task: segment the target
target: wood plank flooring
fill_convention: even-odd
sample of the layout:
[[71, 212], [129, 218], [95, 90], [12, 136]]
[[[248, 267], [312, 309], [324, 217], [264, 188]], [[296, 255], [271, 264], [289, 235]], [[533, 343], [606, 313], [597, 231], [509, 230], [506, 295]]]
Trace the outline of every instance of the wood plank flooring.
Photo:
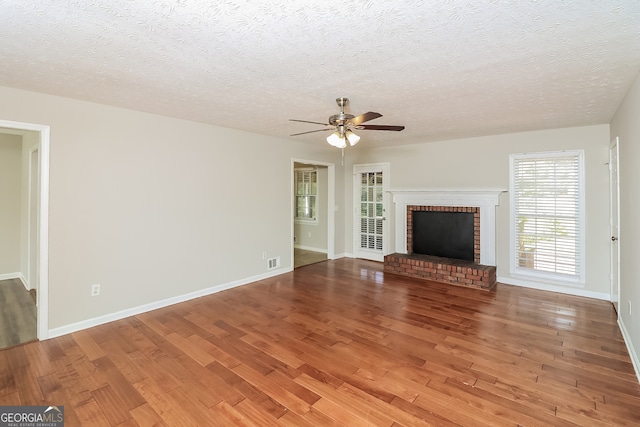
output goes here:
[[0, 281], [0, 349], [32, 341], [37, 339], [36, 322], [36, 308], [35, 301], [19, 279], [9, 279]]
[[610, 304], [606, 302], [498, 284], [494, 292], [481, 291], [384, 274], [380, 263], [342, 258], [307, 266], [283, 275], [50, 340], [28, 344], [0, 351], [0, 405], [64, 405], [68, 426], [272, 426], [633, 426], [640, 424], [640, 388]]
[[294, 268], [297, 268], [323, 261], [327, 261], [327, 254], [325, 253], [296, 248], [294, 250]]

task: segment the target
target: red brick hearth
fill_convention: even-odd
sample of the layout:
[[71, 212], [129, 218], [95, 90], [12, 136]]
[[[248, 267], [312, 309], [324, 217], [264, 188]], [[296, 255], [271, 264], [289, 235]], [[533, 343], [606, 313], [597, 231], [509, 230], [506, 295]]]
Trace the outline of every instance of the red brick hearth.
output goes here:
[[[408, 254], [398, 253], [391, 254], [384, 257], [384, 272], [422, 279], [485, 290], [492, 290], [496, 284], [496, 266], [480, 265], [480, 208], [474, 207], [419, 205], [407, 204], [405, 212], [406, 218], [406, 247]], [[474, 261], [460, 260], [412, 253], [413, 248], [412, 235], [412, 223], [413, 211], [465, 212], [474, 213]]]
[[384, 257], [384, 272], [440, 282], [486, 290], [490, 290], [496, 285], [496, 267], [483, 265], [468, 261], [416, 254], [406, 254], [394, 253]]

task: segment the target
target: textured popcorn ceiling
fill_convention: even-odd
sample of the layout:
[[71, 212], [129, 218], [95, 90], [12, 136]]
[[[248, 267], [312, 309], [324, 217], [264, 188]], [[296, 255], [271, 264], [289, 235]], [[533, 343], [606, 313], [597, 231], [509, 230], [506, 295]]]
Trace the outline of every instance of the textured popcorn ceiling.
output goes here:
[[[0, 85], [47, 93], [182, 118], [281, 137], [318, 128], [310, 124], [288, 122], [292, 118], [323, 122], [339, 111], [334, 98], [348, 96], [353, 115], [375, 110], [385, 116], [369, 123], [406, 125], [404, 132], [361, 131], [362, 147], [412, 143], [538, 129], [608, 123], [640, 68], [640, 0], [446, 1], [262, 0], [65, 0], [0, 0]], [[325, 132], [293, 137], [309, 143], [324, 143]]]

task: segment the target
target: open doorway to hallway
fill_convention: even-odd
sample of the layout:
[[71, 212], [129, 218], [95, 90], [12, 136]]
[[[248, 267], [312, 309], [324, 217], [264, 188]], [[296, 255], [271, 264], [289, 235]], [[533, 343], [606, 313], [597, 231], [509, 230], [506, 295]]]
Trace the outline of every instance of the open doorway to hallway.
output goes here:
[[335, 187], [334, 166], [330, 164], [299, 160], [293, 160], [292, 184], [293, 196], [293, 217], [292, 232], [293, 240], [292, 253], [294, 268], [296, 268], [334, 258], [334, 237]]
[[0, 348], [48, 337], [48, 176], [49, 130], [48, 126], [0, 120], [0, 195], [3, 201], [0, 211]]

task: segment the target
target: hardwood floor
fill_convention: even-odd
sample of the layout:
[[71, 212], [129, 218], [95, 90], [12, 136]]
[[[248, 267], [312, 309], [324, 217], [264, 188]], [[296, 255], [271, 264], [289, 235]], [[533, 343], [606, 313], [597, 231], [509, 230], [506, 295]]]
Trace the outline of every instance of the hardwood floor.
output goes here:
[[381, 263], [342, 258], [312, 265], [277, 277], [50, 340], [23, 345], [0, 352], [0, 405], [64, 405], [67, 426], [204, 426], [255, 425], [310, 426], [628, 426], [640, 424], [640, 388], [610, 304], [606, 302], [498, 284], [492, 293], [383, 274]]
[[0, 281], [0, 349], [35, 340], [37, 339], [36, 322], [36, 308], [35, 301], [19, 279], [9, 279]]
[[321, 252], [306, 250], [298, 248], [294, 248], [294, 268], [298, 268], [304, 266], [327, 260], [327, 254]]

